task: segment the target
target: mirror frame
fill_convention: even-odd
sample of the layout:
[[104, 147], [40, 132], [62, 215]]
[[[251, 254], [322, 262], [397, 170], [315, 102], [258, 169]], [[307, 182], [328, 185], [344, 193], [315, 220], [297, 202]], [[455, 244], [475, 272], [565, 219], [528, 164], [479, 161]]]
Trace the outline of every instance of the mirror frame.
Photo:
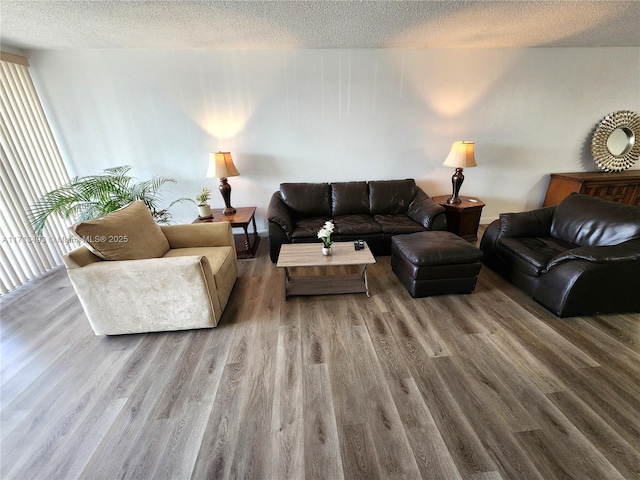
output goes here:
[[[591, 152], [595, 162], [600, 169], [610, 172], [619, 172], [630, 168], [637, 161], [640, 156], [640, 116], [634, 112], [626, 110], [610, 113], [600, 122], [593, 135], [591, 143]], [[632, 135], [628, 135], [628, 147], [619, 155], [615, 155], [608, 150], [607, 143], [609, 136], [617, 129], [622, 129], [630, 131]]]

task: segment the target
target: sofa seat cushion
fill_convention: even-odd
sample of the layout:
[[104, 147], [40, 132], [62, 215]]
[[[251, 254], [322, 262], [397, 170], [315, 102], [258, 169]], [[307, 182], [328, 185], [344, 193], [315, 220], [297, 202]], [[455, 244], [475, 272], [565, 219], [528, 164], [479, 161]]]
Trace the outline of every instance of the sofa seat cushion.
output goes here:
[[530, 276], [539, 276], [546, 268], [549, 262], [559, 254], [573, 248], [578, 245], [555, 238], [543, 237], [504, 237], [499, 239], [495, 250], [501, 259], [511, 265], [520, 272]]
[[340, 235], [362, 235], [382, 233], [382, 228], [380, 224], [373, 219], [370, 215], [360, 214], [355, 214], [353, 215], [343, 215], [334, 218], [335, 230], [335, 234]]
[[328, 217], [309, 217], [298, 220], [295, 224], [294, 229], [292, 233], [292, 238], [296, 239], [303, 238], [317, 238], [318, 231], [322, 228], [326, 221], [331, 219]]
[[232, 289], [237, 279], [237, 272], [234, 264], [235, 256], [235, 252], [231, 246], [222, 246], [218, 247], [195, 247], [171, 249], [164, 256], [164, 258], [172, 257], [191, 256], [197, 256], [206, 258], [210, 267], [210, 271], [205, 268], [205, 275], [207, 282], [211, 299], [218, 312], [223, 311], [226, 306], [228, 300]]
[[420, 224], [412, 220], [411, 218], [404, 214], [382, 214], [378, 215], [374, 215], [374, 220], [381, 226], [382, 230], [385, 234], [406, 234], [420, 232], [424, 232], [424, 227]]
[[170, 249], [168, 241], [154, 220], [146, 205], [141, 201], [135, 201], [106, 215], [90, 220], [80, 222], [70, 227], [70, 231], [81, 240], [86, 247], [95, 255], [105, 260], [135, 260], [151, 258], [160, 258]]

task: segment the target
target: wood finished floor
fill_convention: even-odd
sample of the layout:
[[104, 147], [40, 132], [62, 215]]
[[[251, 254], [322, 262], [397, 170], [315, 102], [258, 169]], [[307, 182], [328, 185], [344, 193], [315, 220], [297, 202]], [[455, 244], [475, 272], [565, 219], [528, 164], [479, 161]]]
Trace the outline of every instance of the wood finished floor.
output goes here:
[[57, 269], [1, 299], [1, 479], [203, 479], [207, 478], [296, 479], [418, 478], [431, 479], [640, 479], [640, 314], [630, 314], [556, 318], [484, 266], [474, 294], [411, 299], [390, 270], [389, 256], [369, 267], [371, 299], [361, 294], [283, 299], [283, 272], [269, 262], [264, 240], [257, 259], [240, 261], [240, 276], [220, 324], [216, 329], [106, 337], [94, 336], [63, 270]]

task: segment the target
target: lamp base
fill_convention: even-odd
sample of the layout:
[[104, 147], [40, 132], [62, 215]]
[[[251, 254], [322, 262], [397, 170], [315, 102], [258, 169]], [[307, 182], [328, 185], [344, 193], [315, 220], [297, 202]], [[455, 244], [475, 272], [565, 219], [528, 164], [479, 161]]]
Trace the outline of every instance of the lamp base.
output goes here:
[[454, 175], [452, 177], [452, 182], [453, 192], [451, 197], [447, 200], [447, 204], [460, 204], [461, 200], [458, 195], [462, 184], [464, 180], [463, 169], [461, 168], [456, 168]]
[[227, 216], [233, 215], [236, 213], [236, 209], [231, 206], [230, 202], [231, 190], [231, 186], [229, 185], [226, 177], [220, 177], [220, 183], [219, 190], [223, 198], [226, 207], [223, 211], [223, 214]]

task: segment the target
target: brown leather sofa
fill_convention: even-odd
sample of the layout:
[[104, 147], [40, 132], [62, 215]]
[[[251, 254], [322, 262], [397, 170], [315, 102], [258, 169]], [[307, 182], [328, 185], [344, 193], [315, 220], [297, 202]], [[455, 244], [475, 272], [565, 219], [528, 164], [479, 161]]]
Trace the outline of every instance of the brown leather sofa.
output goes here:
[[344, 182], [330, 183], [282, 183], [278, 191], [273, 194], [268, 209], [269, 248], [272, 262], [277, 261], [282, 243], [318, 242], [317, 233], [325, 221], [332, 219], [336, 227], [331, 240], [338, 241], [366, 240], [374, 255], [390, 255], [392, 235], [446, 229], [446, 220], [443, 207], [434, 202], [412, 179], [401, 180]]
[[562, 317], [585, 314], [640, 311], [640, 206], [620, 204], [580, 194], [571, 194], [558, 205], [526, 212], [501, 214], [500, 218], [487, 227], [480, 244], [484, 264], [501, 273], [556, 315]]

